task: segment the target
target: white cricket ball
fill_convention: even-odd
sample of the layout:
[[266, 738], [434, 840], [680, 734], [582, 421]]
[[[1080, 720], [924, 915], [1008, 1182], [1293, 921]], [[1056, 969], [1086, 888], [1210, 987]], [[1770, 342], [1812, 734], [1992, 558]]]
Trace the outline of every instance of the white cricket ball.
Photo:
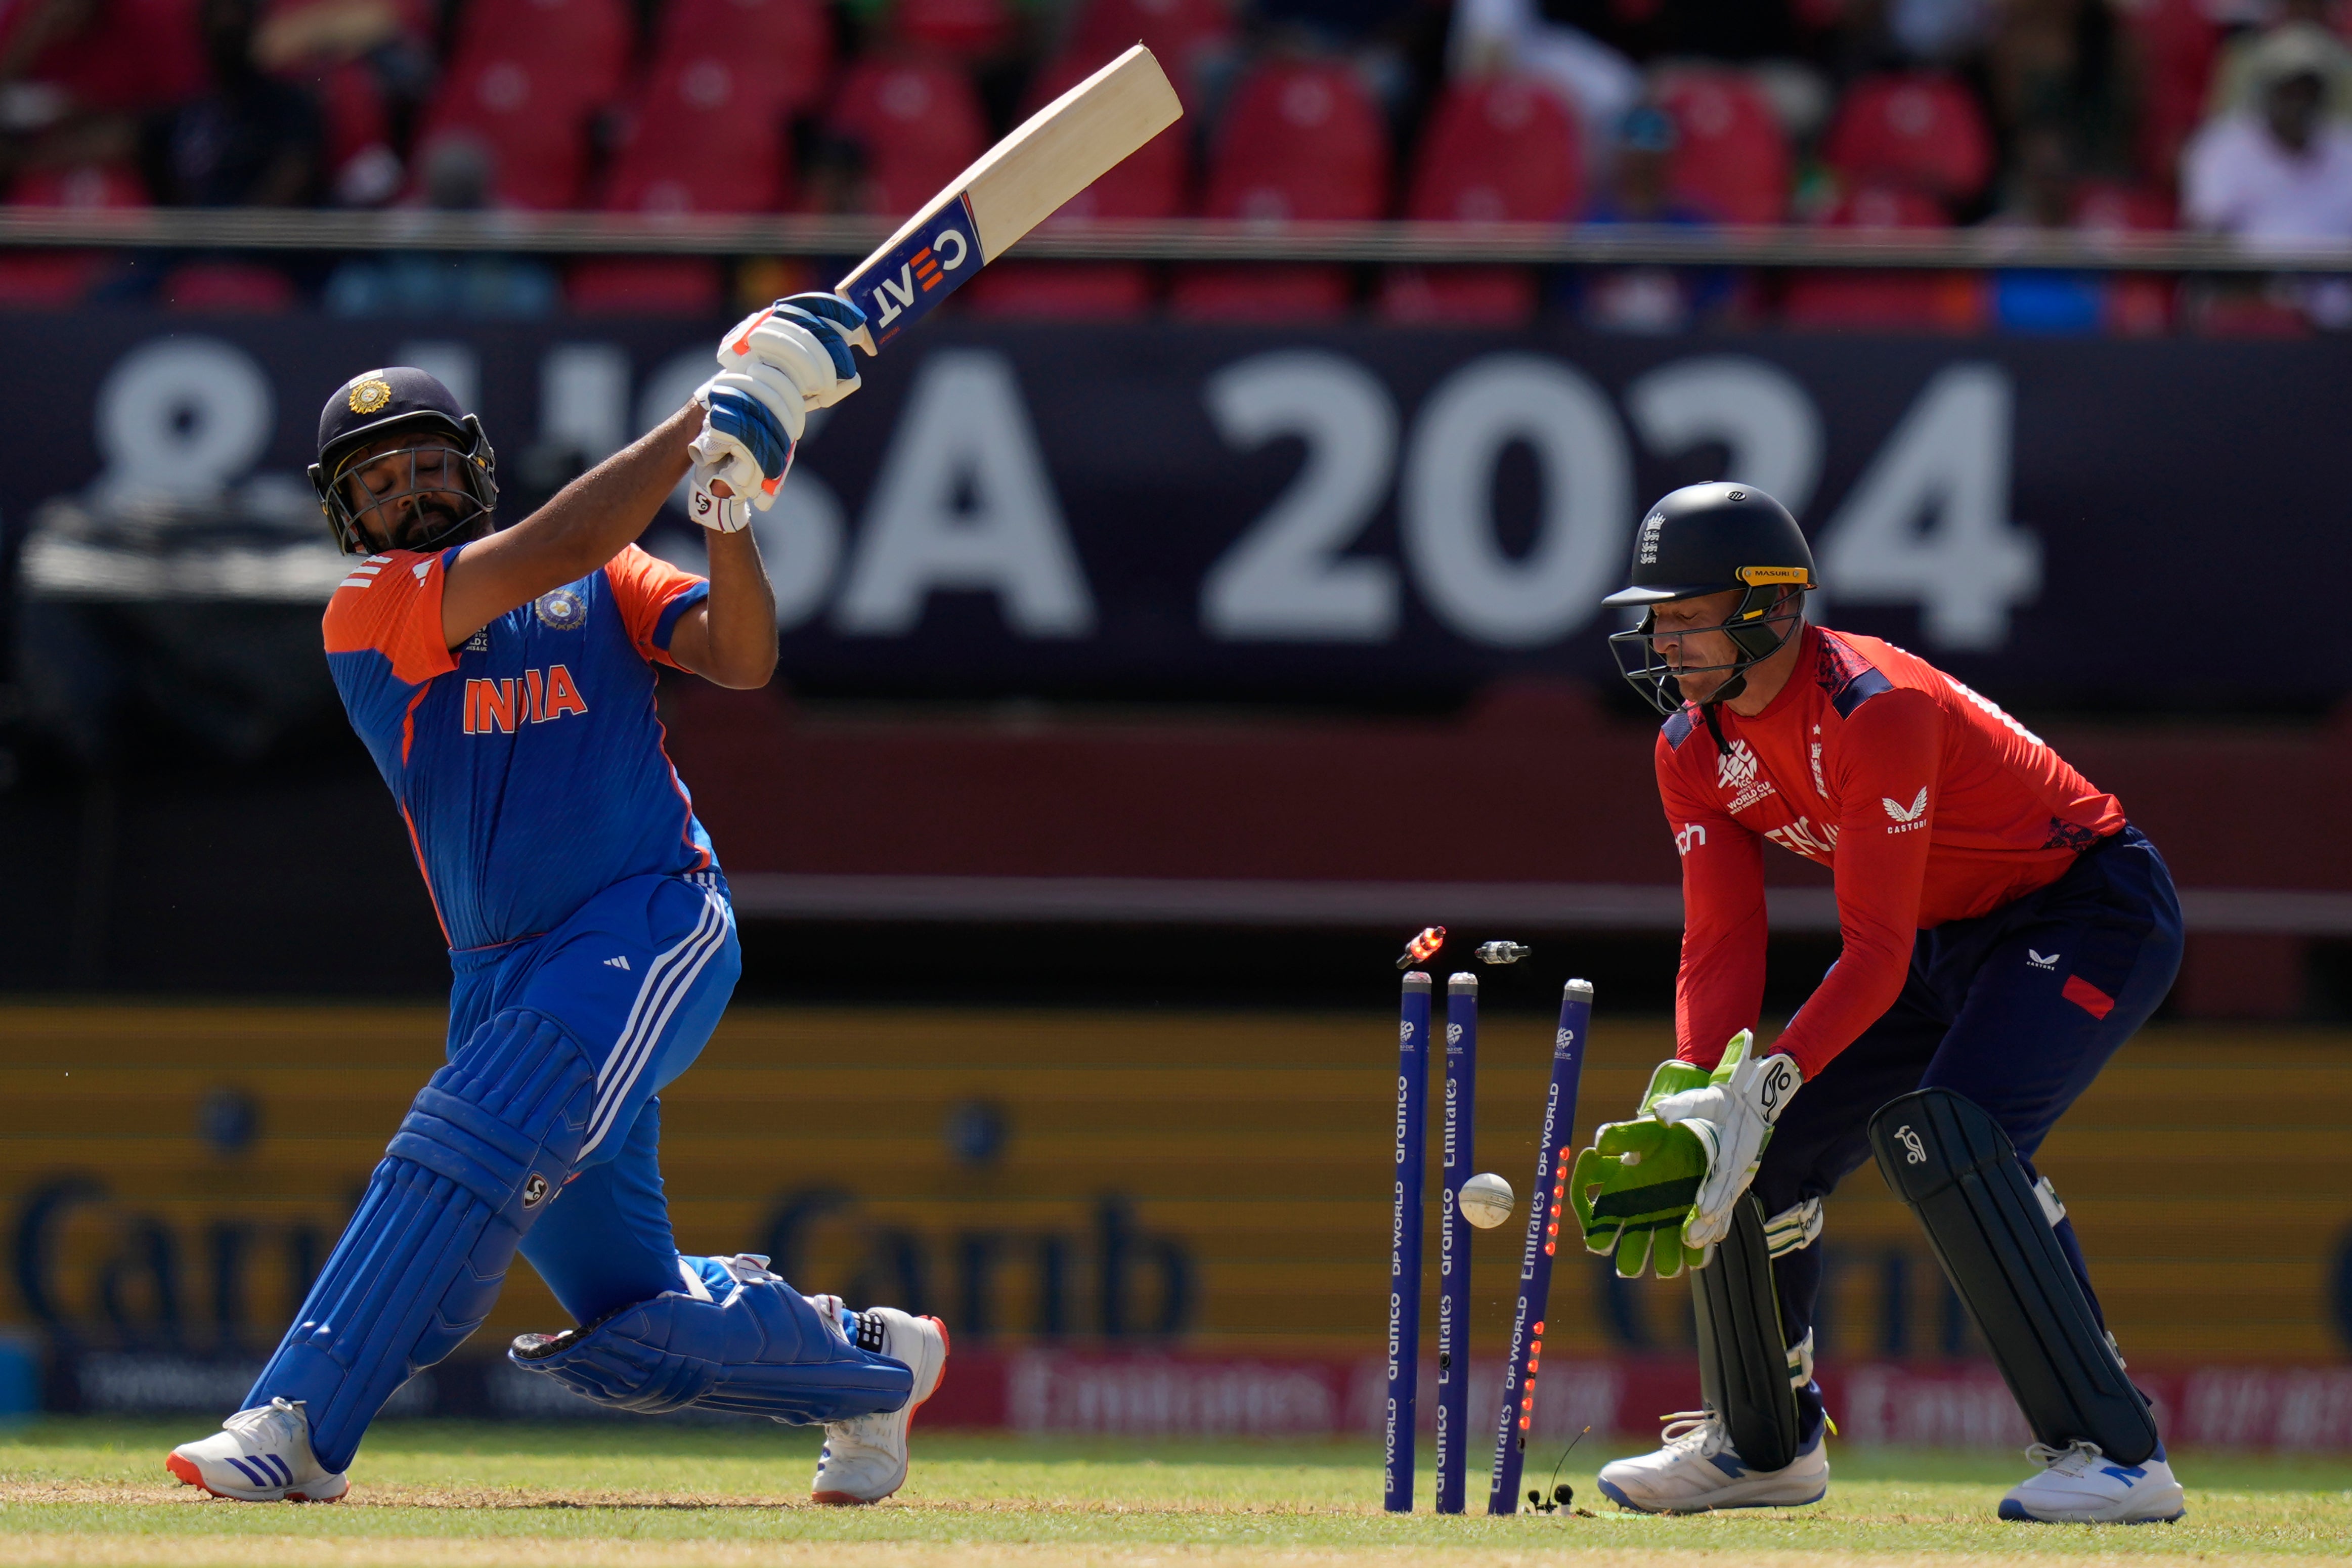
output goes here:
[[1464, 1216], [1473, 1226], [1482, 1229], [1497, 1227], [1511, 1215], [1515, 1200], [1511, 1187], [1501, 1176], [1489, 1173], [1475, 1174], [1464, 1183], [1459, 1192], [1459, 1206]]

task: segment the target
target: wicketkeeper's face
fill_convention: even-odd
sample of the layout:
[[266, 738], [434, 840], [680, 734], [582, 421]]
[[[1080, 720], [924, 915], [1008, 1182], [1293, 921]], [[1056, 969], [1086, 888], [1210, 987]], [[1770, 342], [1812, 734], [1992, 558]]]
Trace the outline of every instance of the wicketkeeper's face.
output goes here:
[[401, 549], [444, 534], [478, 509], [466, 485], [463, 454], [451, 437], [436, 432], [410, 432], [387, 437], [361, 449], [347, 461], [340, 481], [359, 529], [373, 551]]
[[1650, 640], [1661, 660], [1676, 669], [1676, 683], [1685, 700], [1704, 704], [1726, 683], [1740, 658], [1740, 650], [1722, 629], [1743, 598], [1744, 590], [1735, 589], [1664, 603], [1655, 605]]

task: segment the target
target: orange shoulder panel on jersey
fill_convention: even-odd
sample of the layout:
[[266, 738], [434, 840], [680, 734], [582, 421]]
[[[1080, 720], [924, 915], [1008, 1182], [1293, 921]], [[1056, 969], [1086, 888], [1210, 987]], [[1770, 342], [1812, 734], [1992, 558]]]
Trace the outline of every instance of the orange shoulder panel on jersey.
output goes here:
[[374, 651], [385, 656], [397, 680], [417, 686], [456, 668], [456, 659], [446, 641], [442, 617], [444, 563], [441, 554], [398, 551], [370, 556], [352, 568], [331, 597], [323, 618], [324, 647], [330, 655]]
[[609, 561], [604, 570], [633, 645], [644, 658], [681, 669], [666, 647], [656, 643], [665, 610], [677, 601], [704, 584], [705, 580], [654, 556], [632, 543]]

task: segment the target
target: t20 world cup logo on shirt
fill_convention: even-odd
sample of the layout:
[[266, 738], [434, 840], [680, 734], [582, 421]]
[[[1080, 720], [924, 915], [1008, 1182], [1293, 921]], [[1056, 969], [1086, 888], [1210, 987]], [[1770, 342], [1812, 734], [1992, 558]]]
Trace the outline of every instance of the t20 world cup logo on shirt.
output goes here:
[[1721, 755], [1718, 765], [1718, 786], [1724, 790], [1737, 791], [1754, 782], [1759, 763], [1745, 740], [1734, 742], [1729, 751]]
[[1772, 785], [1759, 777], [1759, 761], [1745, 740], [1732, 742], [1730, 749], [1720, 755], [1718, 762], [1718, 787], [1733, 795], [1726, 809], [1736, 814], [1775, 794]]

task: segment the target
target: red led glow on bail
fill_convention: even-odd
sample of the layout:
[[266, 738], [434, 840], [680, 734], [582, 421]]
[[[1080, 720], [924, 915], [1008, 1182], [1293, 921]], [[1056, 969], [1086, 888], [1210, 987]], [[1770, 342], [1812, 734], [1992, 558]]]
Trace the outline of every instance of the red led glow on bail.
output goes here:
[[1398, 968], [1403, 969], [1428, 960], [1437, 953], [1443, 946], [1446, 936], [1446, 928], [1441, 925], [1433, 925], [1424, 929], [1410, 940], [1402, 955], [1398, 962]]

